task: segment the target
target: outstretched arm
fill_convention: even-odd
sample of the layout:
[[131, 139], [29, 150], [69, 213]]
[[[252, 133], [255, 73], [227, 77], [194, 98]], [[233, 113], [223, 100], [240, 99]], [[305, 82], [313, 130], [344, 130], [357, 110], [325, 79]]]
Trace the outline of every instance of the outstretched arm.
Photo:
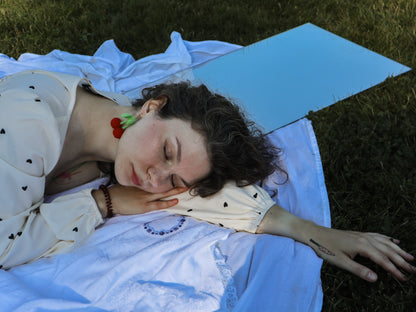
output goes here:
[[317, 255], [326, 261], [350, 272], [370, 282], [375, 282], [378, 276], [370, 269], [354, 261], [355, 256], [360, 255], [370, 259], [402, 281], [406, 280], [405, 275], [400, 271], [401, 269], [410, 273], [416, 273], [416, 267], [412, 266], [408, 261], [413, 261], [414, 257], [403, 250], [398, 246], [399, 241], [384, 235], [373, 233], [365, 233], [350, 231], [345, 231], [328, 228], [320, 226], [311, 221], [304, 220], [294, 215], [277, 205], [273, 205], [266, 215], [258, 228], [257, 233], [264, 233], [289, 237], [313, 248]]

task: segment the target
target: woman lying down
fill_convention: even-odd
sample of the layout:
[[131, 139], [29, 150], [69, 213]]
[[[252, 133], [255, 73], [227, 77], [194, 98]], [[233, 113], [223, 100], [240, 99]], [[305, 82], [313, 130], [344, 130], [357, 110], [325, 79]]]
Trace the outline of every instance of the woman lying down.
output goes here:
[[[205, 86], [194, 87], [184, 83], [157, 86], [143, 90], [143, 99], [130, 105], [128, 97], [118, 94], [102, 94], [96, 91], [87, 80], [76, 76], [36, 70], [11, 75], [0, 81], [0, 238], [0, 268], [7, 269], [43, 257], [47, 257], [71, 251], [84, 241], [97, 227], [114, 214], [129, 215], [164, 209], [243, 231], [288, 236], [311, 247], [319, 257], [370, 282], [377, 281], [377, 275], [370, 269], [354, 261], [356, 254], [366, 256], [402, 281], [406, 280], [402, 271], [415, 272], [416, 268], [409, 263], [415, 258], [401, 249], [398, 240], [381, 234], [344, 231], [322, 227], [312, 222], [298, 218], [276, 204], [263, 189], [254, 184], [280, 169], [277, 164], [277, 151], [260, 131], [242, 115], [238, 107], [219, 95], [210, 93]], [[44, 202], [45, 196], [68, 190], [104, 175], [111, 174], [114, 184], [58, 197], [50, 203]]]

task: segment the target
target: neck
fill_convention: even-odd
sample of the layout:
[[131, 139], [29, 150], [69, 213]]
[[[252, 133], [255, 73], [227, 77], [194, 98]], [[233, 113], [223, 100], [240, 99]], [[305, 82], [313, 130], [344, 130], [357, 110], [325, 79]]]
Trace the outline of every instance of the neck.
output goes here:
[[72, 144], [69, 145], [75, 146], [79, 158], [82, 162], [87, 161], [97, 161], [114, 162], [118, 146], [119, 140], [115, 138], [112, 133], [112, 128], [110, 124], [112, 118], [120, 116], [123, 113], [135, 113], [135, 108], [127, 106], [120, 106], [112, 101], [100, 96], [93, 95], [83, 90], [79, 89], [77, 93], [77, 99], [73, 114], [74, 123], [68, 131], [67, 136]]

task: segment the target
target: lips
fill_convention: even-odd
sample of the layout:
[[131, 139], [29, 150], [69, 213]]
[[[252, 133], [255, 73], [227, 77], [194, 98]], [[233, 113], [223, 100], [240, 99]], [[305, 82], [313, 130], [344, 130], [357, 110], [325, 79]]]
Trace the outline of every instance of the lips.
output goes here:
[[134, 169], [132, 170], [131, 179], [134, 185], [139, 186], [141, 186], [141, 182], [136, 173]]

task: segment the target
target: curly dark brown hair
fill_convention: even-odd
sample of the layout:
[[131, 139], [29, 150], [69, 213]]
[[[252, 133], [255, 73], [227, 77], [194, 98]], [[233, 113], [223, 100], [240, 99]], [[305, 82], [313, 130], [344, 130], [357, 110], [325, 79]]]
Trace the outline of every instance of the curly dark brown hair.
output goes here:
[[160, 110], [159, 115], [162, 119], [178, 118], [191, 123], [191, 126], [205, 138], [212, 168], [209, 175], [191, 187], [192, 194], [199, 195], [203, 197], [211, 195], [220, 190], [228, 180], [235, 180], [238, 186], [243, 186], [261, 181], [277, 170], [286, 174], [277, 164], [279, 151], [268, 139], [262, 131], [256, 126], [254, 122], [248, 119], [240, 107], [221, 95], [212, 93], [205, 85], [193, 86], [188, 81], [172, 84], [163, 84], [147, 88], [142, 91], [143, 98], [135, 101], [132, 106], [139, 107], [152, 98], [156, 98], [163, 95], [168, 98], [167, 104]]

